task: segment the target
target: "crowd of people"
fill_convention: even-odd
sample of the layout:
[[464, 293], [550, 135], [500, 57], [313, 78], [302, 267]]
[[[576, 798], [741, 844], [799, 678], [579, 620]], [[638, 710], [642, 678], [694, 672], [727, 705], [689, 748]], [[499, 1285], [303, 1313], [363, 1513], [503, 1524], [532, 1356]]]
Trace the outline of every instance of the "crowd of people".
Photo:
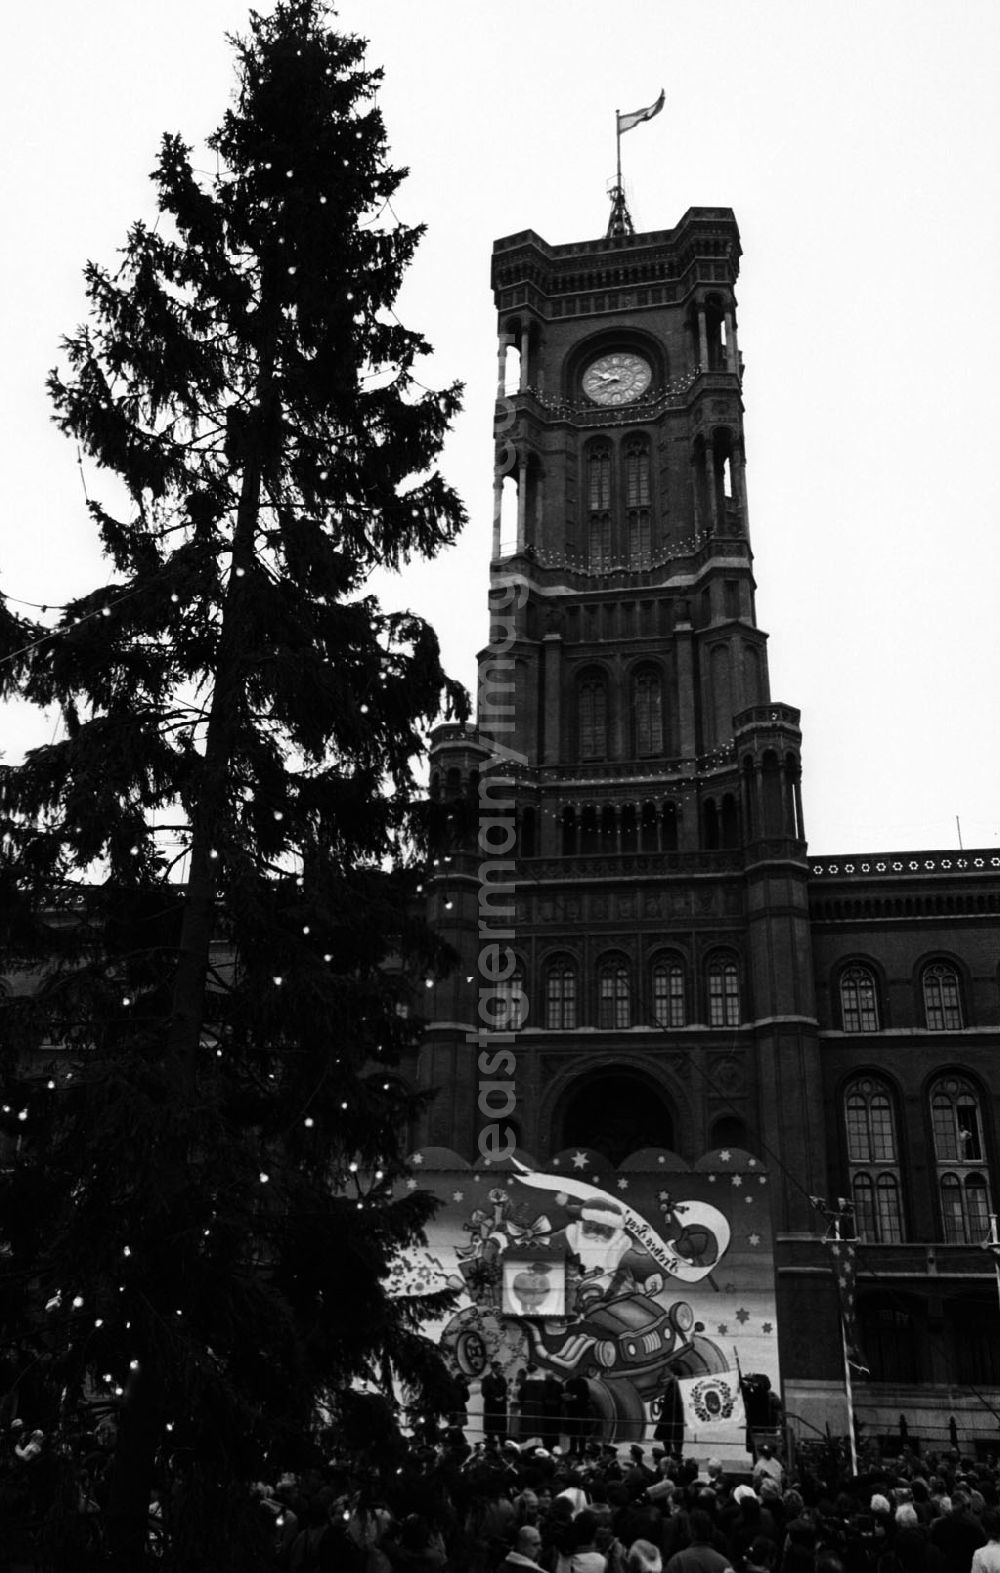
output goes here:
[[[343, 1460], [283, 1474], [254, 1487], [263, 1552], [262, 1573], [665, 1573], [1000, 1573], [1000, 1473], [995, 1459], [978, 1463], [953, 1451], [921, 1458], [911, 1452], [855, 1475], [829, 1453], [822, 1461], [802, 1456], [792, 1474], [766, 1442], [729, 1471], [717, 1460], [671, 1454], [662, 1446], [589, 1441], [569, 1453], [536, 1437], [518, 1441], [494, 1435], [471, 1446], [457, 1425], [439, 1437], [414, 1439], [382, 1470], [349, 1468]], [[41, 1508], [53, 1474], [45, 1437], [14, 1422], [0, 1464], [0, 1498], [5, 1507]], [[80, 1461], [78, 1510], [82, 1529], [100, 1524], [101, 1488], [112, 1444], [106, 1435]], [[150, 1503], [150, 1547], [154, 1553], [170, 1523], [169, 1489]], [[81, 1551], [100, 1537], [82, 1534]]]
[[471, 1448], [457, 1434], [444, 1444], [416, 1446], [393, 1476], [365, 1486], [336, 1475], [323, 1484], [290, 1477], [260, 1488], [261, 1509], [274, 1519], [276, 1569], [297, 1573], [318, 1569], [350, 1573], [767, 1573], [1000, 1573], [1000, 1475], [995, 1462], [977, 1463], [953, 1453], [920, 1459], [911, 1454], [852, 1476], [847, 1466], [802, 1464], [790, 1478], [781, 1460], [765, 1443], [741, 1470], [728, 1472], [718, 1460], [672, 1456], [662, 1448], [591, 1443], [575, 1458], [537, 1442], [490, 1441]]

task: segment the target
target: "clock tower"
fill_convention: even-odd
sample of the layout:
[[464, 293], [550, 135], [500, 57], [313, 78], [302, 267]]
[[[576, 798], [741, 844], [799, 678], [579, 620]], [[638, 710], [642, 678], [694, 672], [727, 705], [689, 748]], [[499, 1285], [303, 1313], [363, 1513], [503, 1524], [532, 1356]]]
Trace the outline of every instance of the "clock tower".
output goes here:
[[[428, 979], [428, 1027], [417, 1080], [438, 1090], [419, 1137], [474, 1161], [491, 1119], [539, 1163], [574, 1144], [602, 1151], [615, 1164], [647, 1145], [674, 1150], [687, 1163], [724, 1144], [773, 1155], [803, 1182], [783, 1193], [775, 1220], [788, 1229], [808, 1226], [807, 1189], [822, 1189], [825, 1161], [809, 930], [798, 711], [771, 698], [765, 635], [756, 623], [748, 512], [736, 293], [741, 241], [731, 210], [690, 209], [674, 228], [553, 246], [529, 229], [496, 242], [491, 273], [500, 334], [489, 640], [480, 656], [477, 724], [439, 727], [432, 742], [431, 791], [442, 833], [429, 883], [430, 918], [462, 959], [446, 978]], [[506, 1092], [483, 1095], [482, 1042], [494, 1028]]]

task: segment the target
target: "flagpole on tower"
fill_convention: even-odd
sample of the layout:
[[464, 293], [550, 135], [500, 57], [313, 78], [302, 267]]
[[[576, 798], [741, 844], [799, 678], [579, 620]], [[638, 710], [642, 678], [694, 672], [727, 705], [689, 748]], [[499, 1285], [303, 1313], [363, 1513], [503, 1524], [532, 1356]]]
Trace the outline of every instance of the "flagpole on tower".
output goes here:
[[607, 238], [623, 237], [634, 233], [634, 225], [626, 203], [621, 167], [621, 135], [642, 122], [652, 118], [662, 110], [666, 97], [662, 88], [660, 94], [654, 103], [642, 109], [623, 114], [616, 108], [616, 171], [615, 182], [610, 192], [612, 208], [607, 231]]
[[622, 182], [621, 161], [621, 115], [617, 108], [615, 112], [616, 128], [616, 177], [611, 192], [612, 210], [609, 219], [607, 238], [621, 237], [634, 232], [634, 226], [627, 206]]

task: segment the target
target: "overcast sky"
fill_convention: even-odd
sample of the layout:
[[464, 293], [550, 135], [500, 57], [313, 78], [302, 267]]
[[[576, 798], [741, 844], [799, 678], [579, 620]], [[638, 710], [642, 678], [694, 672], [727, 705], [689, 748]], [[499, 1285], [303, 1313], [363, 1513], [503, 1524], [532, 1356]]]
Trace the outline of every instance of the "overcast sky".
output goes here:
[[[471, 520], [460, 547], [409, 576], [397, 595], [435, 621], [452, 672], [470, 685], [483, 638], [491, 517], [495, 320], [488, 279], [492, 239], [529, 226], [555, 244], [603, 235], [614, 156], [614, 110], [642, 108], [666, 87], [666, 110], [622, 139], [624, 169], [637, 229], [672, 227], [689, 206], [731, 205], [741, 226], [740, 343], [744, 357], [749, 506], [761, 625], [769, 632], [772, 696], [802, 709], [806, 828], [813, 853], [945, 848], [980, 846], [1000, 845], [1000, 318], [995, 299], [1000, 236], [1000, 7], [995, 0], [720, 0], [699, 6], [672, 0], [509, 0], [500, 8], [463, 0], [345, 0], [341, 25], [370, 39], [370, 61], [387, 72], [381, 99], [395, 161], [412, 170], [394, 205], [402, 219], [429, 226], [398, 308], [436, 347], [424, 379], [467, 383], [466, 407], [446, 450], [445, 470], [465, 499]], [[233, 75], [224, 33], [244, 28], [248, 8], [233, 0], [52, 0], [7, 17], [0, 100], [6, 223], [0, 262], [6, 333], [0, 380], [5, 457], [0, 469], [0, 589], [27, 602], [56, 603], [109, 577], [94, 548], [74, 447], [50, 425], [43, 377], [84, 312], [81, 269], [86, 257], [110, 263], [130, 221], [154, 213], [148, 174], [164, 129], [197, 144], [222, 116]], [[6, 757], [39, 732], [18, 712], [4, 721]]]

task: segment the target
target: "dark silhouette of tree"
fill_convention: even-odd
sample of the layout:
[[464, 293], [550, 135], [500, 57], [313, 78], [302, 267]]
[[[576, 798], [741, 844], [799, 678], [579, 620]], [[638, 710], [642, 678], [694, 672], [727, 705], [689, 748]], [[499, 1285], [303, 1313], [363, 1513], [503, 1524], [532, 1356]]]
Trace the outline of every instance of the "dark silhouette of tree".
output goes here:
[[4, 928], [8, 968], [37, 969], [34, 989], [8, 1002], [3, 1050], [2, 1329], [15, 1371], [43, 1412], [28, 1418], [58, 1430], [77, 1423], [84, 1401], [111, 1409], [118, 1424], [105, 1521], [117, 1568], [140, 1564], [153, 1472], [173, 1458], [168, 1566], [247, 1569], [259, 1536], [248, 1486], [267, 1463], [295, 1464], [321, 1403], [336, 1432], [339, 1397], [365, 1377], [387, 1394], [391, 1378], [416, 1386], [432, 1410], [442, 1367], [419, 1326], [441, 1299], [390, 1299], [383, 1284], [390, 1261], [419, 1238], [427, 1203], [406, 1191], [400, 1139], [415, 1105], [388, 1068], [421, 1032], [407, 981], [443, 964], [432, 937], [412, 916], [411, 882], [422, 849], [413, 764], [433, 718], [465, 703], [443, 674], [434, 632], [414, 614], [385, 612], [367, 584], [372, 570], [436, 554], [461, 528], [463, 509], [434, 466], [461, 390], [424, 390], [412, 368], [427, 343], [397, 320], [392, 304], [421, 232], [397, 222], [390, 201], [404, 173], [391, 167], [363, 41], [335, 32], [321, 0], [287, 0], [236, 40], [237, 92], [209, 146], [216, 174], [201, 173], [178, 135], [165, 136], [154, 173], [160, 218], [133, 226], [115, 268], [86, 267], [90, 320], [64, 343], [66, 368], [49, 379], [58, 425], [122, 485], [122, 507], [91, 503], [112, 579], [67, 607], [55, 629], [1, 614], [3, 691], [60, 713], [62, 737], [2, 770]]

